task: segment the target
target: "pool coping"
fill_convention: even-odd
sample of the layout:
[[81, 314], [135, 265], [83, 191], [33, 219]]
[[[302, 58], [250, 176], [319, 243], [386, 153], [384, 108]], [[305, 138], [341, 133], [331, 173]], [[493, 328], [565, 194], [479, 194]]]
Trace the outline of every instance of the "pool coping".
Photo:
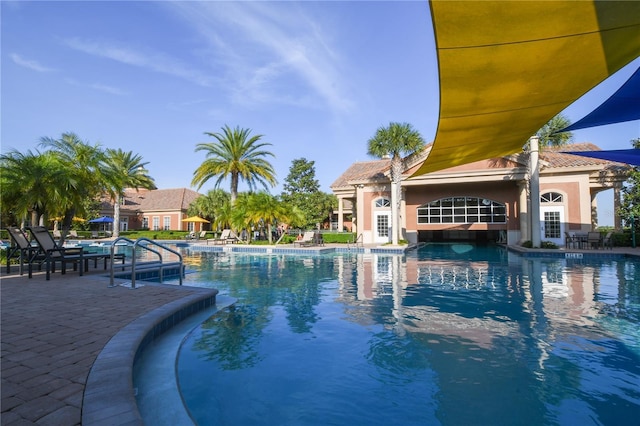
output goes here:
[[[193, 314], [210, 307], [215, 306], [218, 289], [190, 288], [196, 292], [162, 306], [135, 319], [113, 336], [100, 352], [90, 370], [85, 387], [82, 404], [82, 424], [93, 425], [145, 425], [137, 405], [133, 383], [133, 367], [136, 359], [149, 343], [169, 329]], [[165, 285], [148, 283], [144, 285]]]

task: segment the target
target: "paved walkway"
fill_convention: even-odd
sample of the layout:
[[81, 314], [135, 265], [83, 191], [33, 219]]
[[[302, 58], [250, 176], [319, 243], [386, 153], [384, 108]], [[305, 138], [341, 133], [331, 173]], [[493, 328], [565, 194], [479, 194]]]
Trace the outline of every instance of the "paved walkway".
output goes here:
[[[82, 423], [84, 394], [90, 372], [98, 356], [115, 334], [142, 316], [151, 317], [168, 304], [202, 297], [206, 292], [210, 297], [212, 290], [164, 285], [148, 285], [134, 290], [123, 287], [108, 288], [108, 279], [96, 274], [79, 277], [77, 273], [69, 272], [65, 275], [53, 274], [50, 281], [46, 281], [42, 272], [29, 279], [25, 276], [7, 276], [3, 268], [0, 283], [1, 311], [0, 315], [1, 371], [1, 425], [78, 425]], [[115, 377], [125, 385], [131, 381], [130, 377]], [[122, 365], [132, 364], [132, 360], [121, 359]]]

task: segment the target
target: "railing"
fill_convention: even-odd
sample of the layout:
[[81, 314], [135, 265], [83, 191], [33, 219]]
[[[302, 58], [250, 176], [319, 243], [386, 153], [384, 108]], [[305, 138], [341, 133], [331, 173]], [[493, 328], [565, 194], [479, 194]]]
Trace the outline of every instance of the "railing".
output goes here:
[[363, 240], [363, 235], [364, 234], [360, 233], [357, 238], [353, 241], [349, 243], [347, 243], [347, 247], [349, 251], [350, 250], [352, 245], [355, 247], [353, 248], [362, 248], [364, 247]]
[[[142, 270], [157, 270], [159, 281], [163, 282], [163, 269], [179, 267], [179, 285], [182, 285], [182, 281], [184, 273], [183, 258], [179, 252], [157, 242], [144, 237], [139, 238], [135, 241], [124, 237], [119, 237], [111, 244], [111, 255], [110, 286], [114, 286], [115, 274], [114, 258], [115, 254], [115, 250], [118, 242], [123, 241], [131, 245], [132, 251], [131, 263], [127, 264], [117, 265], [117, 268], [127, 269], [131, 269], [131, 287], [135, 289], [136, 274]], [[138, 263], [136, 253], [137, 248], [145, 250], [157, 256], [157, 260]], [[164, 263], [162, 254], [160, 250], [165, 250], [177, 256], [179, 262], [174, 262]], [[152, 245], [158, 247], [160, 251], [150, 247], [147, 245]]]

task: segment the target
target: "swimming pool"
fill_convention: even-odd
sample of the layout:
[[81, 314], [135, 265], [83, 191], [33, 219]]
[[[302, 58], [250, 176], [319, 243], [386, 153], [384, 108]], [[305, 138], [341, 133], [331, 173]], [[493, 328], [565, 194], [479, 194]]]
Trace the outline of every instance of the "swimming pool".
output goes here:
[[621, 424], [640, 417], [640, 262], [621, 259], [599, 260], [547, 258], [524, 259], [501, 248], [445, 244], [428, 246], [405, 256], [339, 254], [319, 256], [258, 255], [222, 253], [199, 253], [186, 256], [187, 263], [198, 271], [185, 277], [185, 285], [211, 286], [239, 300], [235, 307], [209, 318], [186, 335], [175, 367], [183, 400], [195, 422], [202, 425], [297, 425], [396, 424], [400, 425], [521, 424]]

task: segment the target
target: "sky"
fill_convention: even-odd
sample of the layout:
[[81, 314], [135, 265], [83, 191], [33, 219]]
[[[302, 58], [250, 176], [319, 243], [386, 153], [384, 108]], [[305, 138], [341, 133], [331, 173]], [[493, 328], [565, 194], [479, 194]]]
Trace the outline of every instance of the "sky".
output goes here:
[[[437, 60], [428, 3], [424, 1], [320, 1], [316, 2], [116, 1], [1, 1], [1, 65], [0, 134], [1, 152], [37, 150], [42, 137], [59, 138], [65, 132], [74, 132], [84, 141], [107, 148], [121, 148], [141, 155], [159, 188], [191, 187], [193, 172], [205, 159], [205, 152], [195, 152], [196, 144], [214, 142], [205, 132], [218, 133], [224, 125], [249, 129], [269, 145], [279, 185], [269, 191], [279, 195], [294, 158], [312, 160], [322, 190], [330, 193], [330, 185], [355, 161], [372, 160], [367, 154], [367, 142], [380, 127], [396, 121], [410, 123], [429, 143], [435, 137], [439, 105]], [[632, 139], [640, 137], [640, 121], [573, 131], [574, 142], [592, 142], [604, 149], [628, 149]], [[640, 64], [638, 59], [566, 109], [563, 113], [573, 122], [583, 117], [616, 91]], [[203, 193], [214, 187], [214, 178], [198, 189]], [[228, 181], [221, 188], [228, 190]]]

